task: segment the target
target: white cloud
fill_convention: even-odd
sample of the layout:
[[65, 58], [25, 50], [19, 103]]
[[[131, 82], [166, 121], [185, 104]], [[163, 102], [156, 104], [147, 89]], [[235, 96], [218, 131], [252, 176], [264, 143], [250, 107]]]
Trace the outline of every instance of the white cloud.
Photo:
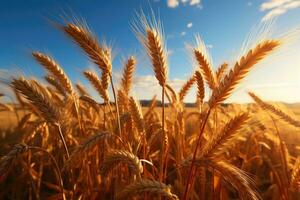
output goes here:
[[213, 46], [212, 44], [209, 44], [205, 46], [210, 49], [214, 47]]
[[175, 8], [179, 6], [181, 4], [187, 4], [187, 3], [191, 6], [195, 6], [201, 8], [202, 8], [201, 4], [201, 0], [167, 0], [167, 6], [171, 8]]
[[268, 2], [262, 3], [260, 7], [260, 10], [263, 11], [268, 11], [262, 19], [262, 21], [264, 21], [269, 20], [273, 18], [281, 15], [285, 13], [290, 10], [300, 7], [300, 0], [268, 0]]
[[167, 0], [167, 3], [168, 7], [173, 8], [177, 7], [179, 5], [179, 1], [177, 0]]
[[288, 3], [295, 0], [268, 0], [270, 1], [261, 4], [260, 8], [262, 11], [276, 8], [281, 6], [285, 4], [286, 3]]
[[[133, 90], [132, 92], [133, 96], [134, 96], [139, 99], [151, 99], [153, 96], [154, 95], [160, 96], [161, 94], [161, 88], [157, 80], [154, 75], [146, 75], [140, 76], [142, 75], [136, 75], [134, 79]], [[186, 81], [186, 79], [181, 79], [176, 78], [172, 79], [169, 79], [168, 82], [175, 90], [177, 92]], [[190, 101], [193, 101], [193, 98], [191, 98]]]
[[174, 50], [170, 49], [168, 49], [167, 52], [167, 56], [171, 56], [174, 52]]
[[201, 3], [201, 0], [190, 0], [190, 5], [197, 5]]
[[193, 25], [193, 23], [191, 22], [187, 24], [187, 28], [191, 28]]
[[183, 32], [182, 31], [180, 35], [182, 36], [185, 36], [186, 34], [186, 32], [184, 31]]

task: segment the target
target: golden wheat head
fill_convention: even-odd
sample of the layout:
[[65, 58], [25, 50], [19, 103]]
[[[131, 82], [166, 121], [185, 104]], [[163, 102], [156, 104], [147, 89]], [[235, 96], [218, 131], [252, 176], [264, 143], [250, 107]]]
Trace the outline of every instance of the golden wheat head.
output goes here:
[[111, 54], [111, 49], [107, 48], [102, 45], [100, 45], [98, 41], [91, 31], [85, 26], [81, 24], [74, 24], [70, 23], [68, 24], [62, 28], [65, 33], [71, 38], [72, 38], [75, 43], [77, 43], [90, 58], [101, 70], [110, 74], [112, 73]]
[[252, 68], [252, 67], [264, 58], [281, 44], [279, 40], [265, 40], [257, 45], [257, 46], [249, 51], [246, 56], [244, 56], [235, 64], [234, 68], [230, 70], [228, 74], [224, 77], [219, 86], [213, 90], [212, 95], [209, 101], [210, 108], [211, 107], [213, 107], [220, 103], [224, 101], [230, 96], [232, 92], [240, 81], [243, 79]]

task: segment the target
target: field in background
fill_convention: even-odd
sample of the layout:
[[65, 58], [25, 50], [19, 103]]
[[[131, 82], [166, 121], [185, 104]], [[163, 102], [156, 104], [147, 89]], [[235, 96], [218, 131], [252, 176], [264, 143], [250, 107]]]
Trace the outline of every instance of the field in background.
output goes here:
[[[299, 148], [298, 155], [300, 152], [300, 131], [285, 123], [280, 122], [278, 125], [283, 136], [285, 141], [291, 150], [295, 153], [297, 145]], [[0, 113], [0, 131], [2, 137], [8, 132], [9, 132], [15, 128], [17, 124], [17, 117], [15, 112], [9, 111], [5, 111], [3, 109]], [[251, 107], [256, 106], [249, 104], [229, 104], [225, 107], [224, 105], [223, 107], [228, 113], [230, 115], [234, 115], [234, 114], [247, 111]], [[252, 116], [270, 128], [274, 127], [271, 120], [266, 113], [257, 106], [256, 107], [257, 112], [254, 114]], [[300, 118], [300, 103], [289, 104], [280, 103], [276, 104], [284, 110], [291, 111], [294, 113], [296, 118]], [[188, 107], [184, 109], [188, 113], [197, 111], [197, 108]], [[29, 111], [18, 110], [18, 114], [20, 119]], [[166, 108], [166, 114], [169, 118], [172, 114], [172, 108]], [[148, 107], [142, 107], [143, 114], [147, 111]], [[160, 108], [156, 108], [157, 112], [160, 112]], [[198, 120], [194, 118], [193, 120]], [[1, 151], [0, 154], [1, 156]]]

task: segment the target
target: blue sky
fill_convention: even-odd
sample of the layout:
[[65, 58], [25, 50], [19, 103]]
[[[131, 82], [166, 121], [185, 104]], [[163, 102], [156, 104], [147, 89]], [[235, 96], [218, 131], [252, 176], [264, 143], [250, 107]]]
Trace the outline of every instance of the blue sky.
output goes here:
[[[162, 0], [75, 0], [71, 1], [51, 0], [35, 0], [21, 1], [11, 0], [0, 2], [0, 24], [1, 28], [0, 35], [0, 69], [7, 74], [11, 74], [16, 71], [22, 74], [41, 77], [45, 74], [42, 68], [34, 62], [30, 55], [30, 51], [37, 50], [48, 53], [58, 61], [73, 81], [79, 81], [89, 87], [81, 74], [84, 69], [95, 68], [83, 53], [62, 33], [49, 23], [48, 19], [58, 22], [63, 22], [61, 16], [74, 16], [83, 18], [100, 39], [104, 39], [113, 45], [115, 79], [119, 78], [125, 58], [133, 54], [138, 58], [137, 71], [133, 93], [138, 98], [149, 98], [159, 90], [153, 75], [151, 67], [142, 48], [131, 29], [130, 25], [135, 17], [135, 13], [142, 9], [146, 15], [150, 14], [150, 7], [159, 18], [163, 24], [169, 56], [169, 80], [177, 90], [191, 74], [194, 69], [194, 61], [185, 48], [186, 43], [194, 44], [194, 36], [198, 32], [209, 48], [215, 68], [224, 61], [233, 62], [241, 48], [242, 44], [252, 27], [263, 21], [276, 17], [275, 33], [283, 33], [300, 24], [300, 0], [294, 0]], [[280, 58], [271, 64], [266, 63], [253, 71], [238, 89], [230, 101], [245, 102], [249, 100], [245, 94], [247, 90], [253, 90], [266, 99], [291, 102], [300, 101], [300, 49], [299, 40], [298, 43], [289, 47]], [[194, 91], [187, 97], [187, 101], [194, 101]], [[90, 87], [90, 92], [95, 93]]]

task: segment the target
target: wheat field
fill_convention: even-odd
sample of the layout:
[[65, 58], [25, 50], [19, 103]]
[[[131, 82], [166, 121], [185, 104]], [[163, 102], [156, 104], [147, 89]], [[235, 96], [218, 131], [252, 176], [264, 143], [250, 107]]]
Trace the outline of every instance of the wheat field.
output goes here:
[[[284, 45], [285, 40], [281, 38], [266, 38], [258, 43], [231, 66], [225, 63], [214, 70], [200, 37], [196, 37], [196, 45], [192, 48], [191, 55], [198, 66], [179, 91], [175, 91], [168, 81], [168, 72], [167, 53], [160, 25], [150, 21], [142, 16], [139, 23], [133, 25], [134, 32], [141, 43], [151, 62], [154, 74], [161, 89], [161, 96], [154, 96], [149, 105], [142, 107], [138, 99], [134, 98], [131, 93], [135, 69], [138, 65], [134, 56], [130, 56], [125, 64], [120, 85], [116, 87], [113, 78], [112, 49], [99, 41], [94, 33], [84, 23], [70, 21], [57, 25], [58, 29], [66, 34], [98, 68], [97, 72], [83, 70], [82, 74], [96, 91], [103, 101], [98, 102], [89, 94], [84, 86], [78, 83], [73, 83], [64, 70], [53, 58], [39, 51], [32, 51], [32, 58], [46, 70], [45, 84], [34, 78], [16, 77], [10, 78], [6, 85], [15, 95], [16, 103], [1, 102], [1, 118], [0, 162], [0, 199], [171, 199], [194, 200], [217, 199], [223, 200], [232, 199], [276, 199], [291, 200], [300, 198], [300, 136], [300, 117], [299, 106], [271, 104], [252, 92], [248, 92], [254, 103], [248, 104], [225, 104], [226, 100], [230, 97], [236, 88], [256, 65]], [[198, 89], [194, 95], [198, 100], [193, 108], [185, 107], [185, 97], [193, 86]]]

